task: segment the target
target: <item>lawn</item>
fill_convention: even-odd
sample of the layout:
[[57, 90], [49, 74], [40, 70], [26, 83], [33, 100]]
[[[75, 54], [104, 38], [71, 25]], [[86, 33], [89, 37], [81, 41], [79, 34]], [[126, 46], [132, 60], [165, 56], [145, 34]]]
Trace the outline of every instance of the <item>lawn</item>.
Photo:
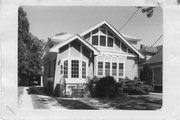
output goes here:
[[88, 109], [92, 110], [96, 109], [98, 110], [105, 109], [109, 110], [107, 109], [119, 110], [117, 109], [126, 110], [156, 110], [161, 108], [162, 104], [162, 98], [158, 96], [150, 95], [136, 95], [132, 96], [126, 96], [115, 98], [110, 99], [90, 98], [78, 98], [74, 99], [70, 98], [56, 98], [56, 99], [60, 104], [68, 109]]
[[39, 87], [30, 87], [28, 93], [31, 96], [34, 108], [35, 109], [52, 109], [56, 108], [57, 109], [65, 109], [84, 110], [157, 110], [161, 108], [162, 106], [162, 95], [160, 94], [139, 95], [134, 95], [122, 96], [115, 98], [110, 99], [106, 98], [62, 98], [58, 97], [54, 98], [48, 94], [46, 92], [45, 88]]

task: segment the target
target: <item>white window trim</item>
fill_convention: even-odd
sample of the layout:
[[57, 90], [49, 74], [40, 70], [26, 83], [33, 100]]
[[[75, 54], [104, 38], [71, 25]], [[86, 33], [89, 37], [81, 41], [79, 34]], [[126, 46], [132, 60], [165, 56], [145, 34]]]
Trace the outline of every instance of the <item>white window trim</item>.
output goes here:
[[[82, 81], [80, 80], [85, 80], [86, 78], [82, 78], [82, 61], [86, 62], [86, 77], [88, 76], [88, 71], [89, 73], [88, 68], [88, 61], [85, 60], [85, 59], [73, 57], [70, 57], [62, 59], [61, 65], [59, 66], [64, 65], [64, 61], [68, 60], [68, 78], [65, 79], [68, 79], [68, 82], [71, 82], [70, 78], [71, 79], [73, 80], [71, 81], [76, 80], [78, 80], [75, 82], [79, 82], [79, 80]], [[71, 65], [72, 67], [71, 61], [73, 60], [79, 60], [79, 78], [72, 78], [71, 76]], [[64, 71], [63, 72], [64, 74]]]
[[[102, 60], [98, 60], [100, 61], [97, 61], [97, 76], [103, 77], [104, 75], [104, 66], [105, 68], [104, 63]], [[99, 70], [98, 66], [98, 62], [102, 62], [103, 64], [103, 75], [98, 75], [98, 68]]]
[[[96, 68], [95, 66], [96, 70], [96, 71], [94, 75], [100, 77], [105, 77], [105, 62], [109, 62], [110, 63], [110, 76], [112, 76], [112, 63], [117, 63], [117, 75], [115, 76], [112, 77], [122, 78], [125, 78], [126, 73], [125, 72], [126, 68], [124, 67], [126, 66], [125, 62], [127, 58], [125, 56], [125, 59], [123, 61], [119, 62], [118, 58], [119, 58], [118, 56], [117, 61], [112, 60], [112, 56], [108, 56], [111, 58], [110, 61], [109, 60], [105, 60], [105, 56], [104, 55], [103, 60], [98, 60], [98, 58], [96, 58], [96, 64], [95, 62]], [[103, 75], [98, 75], [98, 62], [103, 62]], [[119, 63], [122, 63], [123, 65], [123, 76], [119, 76]]]

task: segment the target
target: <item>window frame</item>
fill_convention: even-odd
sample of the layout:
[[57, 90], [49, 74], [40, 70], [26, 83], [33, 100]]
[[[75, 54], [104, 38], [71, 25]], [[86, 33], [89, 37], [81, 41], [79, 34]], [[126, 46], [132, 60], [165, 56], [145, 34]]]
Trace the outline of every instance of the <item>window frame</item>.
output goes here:
[[[84, 61], [81, 62], [82, 64], [81, 68], [82, 66], [82, 75], [81, 73], [82, 77], [81, 75], [82, 79], [86, 79], [87, 75], [87, 71], [86, 73], [87, 69], [87, 65], [85, 64], [88, 64]], [[84, 64], [83, 65], [83, 63], [84, 63]], [[84, 65], [86, 66], [83, 66]]]
[[[101, 60], [97, 60], [96, 67], [97, 65], [96, 70], [96, 74], [94, 74], [100, 77], [103, 77], [104, 75], [104, 77], [109, 75], [115, 77], [117, 77], [117, 79], [120, 78], [124, 78], [125, 76], [125, 61], [118, 62], [120, 61], [116, 60], [118, 61], [111, 61]], [[99, 66], [99, 62], [103, 63], [102, 64], [102, 68], [103, 67], [101, 71], [104, 73], [100, 74], [99, 73], [99, 68], [100, 70]], [[119, 69], [120, 71], [119, 66], [121, 63], [123, 67], [122, 67], [121, 71], [121, 75], [118, 73], [120, 73]], [[106, 63], [109, 63], [110, 67], [111, 68], [108, 68], [108, 71], [107, 69]], [[116, 64], [116, 69], [113, 69], [113, 64]], [[107, 75], [107, 71], [110, 73], [108, 74]], [[114, 74], [115, 71], [116, 74]]]
[[[111, 72], [111, 62], [105, 61], [105, 69], [104, 76], [110, 76], [111, 74], [110, 70]], [[106, 64], [107, 63], [109, 63], [109, 68], [107, 69]], [[108, 70], [109, 74], [106, 74], [106, 73]]]
[[[64, 78], [68, 78], [68, 70], [69, 62], [70, 61], [66, 60], [63, 62], [64, 68], [63, 67], [64, 71]], [[65, 66], [66, 61], [67, 63]]]
[[[124, 63], [120, 62], [118, 64], [118, 76], [120, 77], [124, 77]], [[122, 70], [121, 68], [122, 74], [123, 75], [120, 75], [120, 64], [122, 64]]]
[[[97, 64], [98, 64], [97, 67], [97, 74], [98, 76], [103, 76], [104, 74], [104, 62], [102, 61], [98, 61]], [[99, 63], [102, 63], [102, 69], [101, 67], [102, 71], [101, 69], [102, 74], [100, 75], [99, 74]]]
[[[107, 38], [107, 47], [109, 48], [113, 48], [114, 46], [114, 38], [109, 36]], [[112, 39], [112, 46], [109, 46], [109, 38]]]
[[[106, 38], [108, 38], [104, 35], [99, 35], [99, 46], [104, 47], [106, 47], [107, 43], [107, 39]], [[101, 37], [104, 37], [105, 39], [104, 38], [105, 44], [103, 45], [101, 45], [101, 41], [102, 41]]]
[[[117, 68], [118, 64], [117, 66], [118, 63], [116, 62], [112, 62], [112, 67], [111, 72], [112, 70], [112, 76], [117, 76]], [[113, 68], [113, 64], [117, 65], [116, 66], [116, 69]], [[113, 74], [114, 72], [115, 70], [115, 75]]]
[[[71, 60], [71, 78], [79, 78], [80, 73], [79, 75], [79, 68], [80, 70], [79, 65], [80, 64], [79, 60]], [[73, 61], [75, 61], [75, 63], [73, 65]], [[76, 64], [77, 61], [78, 64]], [[74, 67], [72, 66], [74, 65]], [[77, 71], [76, 72], [76, 70], [77, 70]]]
[[[99, 35], [92, 35], [92, 45], [99, 46]], [[97, 42], [96, 43], [98, 44], [93, 44], [94, 42], [93, 41], [93, 37], [97, 37]]]

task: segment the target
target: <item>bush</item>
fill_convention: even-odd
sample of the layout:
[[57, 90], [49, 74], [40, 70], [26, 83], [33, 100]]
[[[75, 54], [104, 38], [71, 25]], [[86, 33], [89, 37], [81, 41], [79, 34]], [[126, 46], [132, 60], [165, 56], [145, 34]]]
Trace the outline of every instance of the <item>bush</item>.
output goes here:
[[152, 85], [153, 85], [152, 76], [152, 69], [150, 65], [149, 64], [146, 64], [143, 66], [143, 70], [140, 76], [141, 82], [142, 80], [145, 84]]
[[150, 90], [151, 92], [152, 88], [150, 85], [144, 85], [142, 81], [132, 80], [126, 80], [124, 81], [123, 81], [122, 85], [122, 89], [123, 93], [130, 95], [144, 95], [149, 93]]
[[95, 87], [97, 83], [97, 82], [101, 79], [96, 76], [94, 76], [91, 80], [88, 76], [87, 79], [87, 87], [89, 94], [90, 92], [91, 97], [95, 97]]
[[113, 77], [109, 76], [105, 77], [104, 77], [100, 79], [97, 83], [95, 87], [95, 93], [96, 97], [103, 98], [107, 97], [110, 98], [115, 97], [117, 94], [117, 88], [118, 90], [117, 84]]

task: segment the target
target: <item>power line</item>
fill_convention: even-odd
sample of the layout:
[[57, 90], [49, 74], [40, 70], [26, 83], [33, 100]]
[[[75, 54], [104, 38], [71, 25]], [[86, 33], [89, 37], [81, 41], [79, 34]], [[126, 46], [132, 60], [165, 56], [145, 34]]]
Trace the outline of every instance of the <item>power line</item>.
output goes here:
[[150, 46], [148, 50], [156, 44], [160, 39], [163, 35], [162, 33], [158, 38], [153, 44], [153, 45]]
[[136, 15], [140, 8], [138, 8], [129, 18], [123, 25], [119, 30], [120, 31], [124, 28], [131, 19]]

